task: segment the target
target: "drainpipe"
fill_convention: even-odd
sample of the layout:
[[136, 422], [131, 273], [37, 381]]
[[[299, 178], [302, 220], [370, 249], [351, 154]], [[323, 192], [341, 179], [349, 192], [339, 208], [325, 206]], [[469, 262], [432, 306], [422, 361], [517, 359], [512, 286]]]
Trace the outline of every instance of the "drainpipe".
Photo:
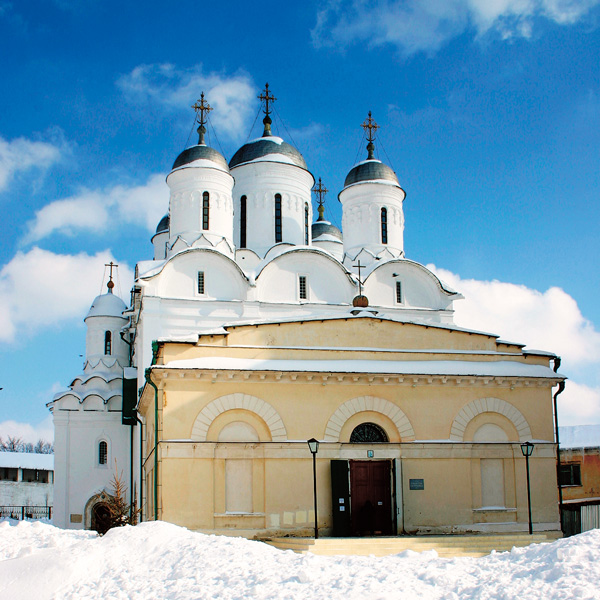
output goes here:
[[136, 419], [140, 426], [140, 441], [139, 456], [140, 480], [139, 497], [140, 495], [139, 510], [139, 519], [141, 523], [143, 520], [143, 513], [142, 509], [143, 505], [143, 493], [144, 489], [143, 482], [143, 423], [136, 413]]
[[[158, 508], [157, 504], [158, 498], [158, 459], [157, 455], [158, 441], [158, 388], [151, 379], [151, 367], [146, 369], [145, 374], [146, 381], [150, 386], [154, 388], [154, 416], [155, 420], [154, 435], [154, 478], [153, 492], [154, 498], [154, 520], [158, 521]], [[152, 361], [151, 366], [155, 365], [158, 352], [158, 343], [155, 341], [152, 342]]]
[[[561, 480], [561, 470], [560, 447], [557, 404], [557, 397], [565, 390], [565, 382], [560, 380], [558, 389], [553, 398], [555, 433], [557, 458], [556, 467], [559, 498], [559, 511], [561, 530], [564, 534], [563, 521], [563, 498]], [[554, 360], [554, 372], [556, 373], [560, 367], [561, 363], [561, 358], [557, 356]]]

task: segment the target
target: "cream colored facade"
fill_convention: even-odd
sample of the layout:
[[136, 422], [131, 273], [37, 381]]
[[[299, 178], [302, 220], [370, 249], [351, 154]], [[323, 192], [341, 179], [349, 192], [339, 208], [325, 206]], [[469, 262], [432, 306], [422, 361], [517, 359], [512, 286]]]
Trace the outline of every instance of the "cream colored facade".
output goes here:
[[[314, 520], [312, 458], [305, 440], [315, 437], [321, 441], [317, 459], [318, 522], [321, 535], [333, 535], [334, 512], [339, 510], [339, 498], [332, 496], [332, 461], [348, 461], [348, 488], [352, 489], [353, 463], [389, 463], [389, 522], [393, 534], [476, 531], [525, 531], [528, 525], [525, 463], [519, 443], [532, 439], [536, 446], [530, 462], [534, 530], [559, 530], [555, 446], [553, 442], [552, 387], [563, 378], [549, 368], [549, 355], [523, 352], [521, 346], [501, 343], [494, 336], [449, 328], [396, 322], [365, 312], [343, 318], [225, 327], [222, 334], [200, 336], [197, 344], [164, 342], [158, 346], [156, 363], [147, 373], [158, 390], [147, 384], [138, 407], [146, 426], [144, 449], [145, 518], [154, 518], [155, 453], [158, 466], [156, 497], [158, 518], [199, 530], [259, 537], [269, 535], [311, 535]], [[388, 443], [350, 443], [351, 432], [362, 423], [373, 423], [384, 430]], [[358, 516], [352, 497], [344, 499], [344, 512]], [[155, 410], [158, 415], [158, 442], [155, 448]], [[343, 534], [360, 533], [355, 524]]]

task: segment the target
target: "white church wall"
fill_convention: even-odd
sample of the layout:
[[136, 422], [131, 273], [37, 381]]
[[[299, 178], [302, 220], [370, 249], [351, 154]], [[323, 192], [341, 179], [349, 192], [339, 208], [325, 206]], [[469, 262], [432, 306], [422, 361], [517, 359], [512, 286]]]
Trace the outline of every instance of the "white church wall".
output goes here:
[[[93, 411], [83, 411], [61, 410], [56, 406], [54, 410], [56, 475], [55, 482], [55, 501], [53, 523], [60, 527], [78, 529], [91, 526], [84, 518], [86, 504], [91, 497], [105, 490], [110, 491], [112, 479], [117, 469], [121, 473], [128, 488], [129, 458], [129, 428], [121, 425], [121, 412]], [[99, 464], [99, 441], [106, 441], [108, 449], [106, 464]]]
[[311, 189], [315, 181], [309, 172], [293, 165], [274, 162], [255, 162], [242, 165], [230, 170], [235, 179], [234, 193], [234, 238], [238, 248], [240, 239], [240, 198], [246, 195], [246, 241], [246, 247], [252, 250], [262, 257], [276, 243], [275, 234], [275, 195], [280, 194], [282, 198], [282, 241], [298, 245], [305, 245], [305, 206], [308, 205], [309, 215], [309, 243], [312, 220]]
[[[382, 183], [361, 183], [347, 187], [340, 193], [339, 198], [343, 206], [343, 215], [342, 219], [344, 250], [350, 257], [356, 256], [363, 247], [376, 255], [386, 249], [394, 256], [400, 256], [403, 252], [403, 238], [404, 220], [402, 206], [404, 193], [401, 189], [394, 185]], [[381, 230], [381, 208], [387, 208], [387, 244], [382, 243]]]
[[[219, 253], [206, 249], [192, 249], [180, 253], [167, 262], [158, 276], [144, 280], [145, 294], [164, 298], [197, 299], [208, 300], [231, 299], [242, 300], [246, 297], [247, 280], [235, 262]], [[199, 288], [199, 273], [203, 273], [203, 280], [202, 289]]]
[[[445, 310], [451, 307], [452, 301], [448, 294], [442, 291], [434, 276], [423, 267], [411, 261], [401, 260], [393, 260], [379, 265], [369, 274], [364, 283], [364, 291], [372, 306], [381, 306], [401, 308], [423, 308], [439, 310]], [[397, 302], [397, 282], [400, 282], [400, 290], [401, 302]]]
[[[233, 179], [227, 172], [214, 168], [184, 167], [171, 172], [166, 179], [171, 191], [169, 208], [170, 222], [170, 246], [179, 237], [186, 241], [189, 246], [203, 234], [217, 237], [224, 237], [232, 248], [233, 244], [233, 204], [232, 197]], [[203, 195], [206, 191], [209, 196], [209, 216], [208, 229], [203, 228]]]
[[[330, 304], [351, 304], [353, 298], [356, 294], [356, 288], [341, 265], [328, 256], [312, 250], [293, 250], [280, 255], [265, 266], [256, 279], [258, 300], [266, 302], [282, 302], [291, 303], [304, 302]], [[306, 291], [306, 298], [300, 298], [300, 276], [305, 277]]]

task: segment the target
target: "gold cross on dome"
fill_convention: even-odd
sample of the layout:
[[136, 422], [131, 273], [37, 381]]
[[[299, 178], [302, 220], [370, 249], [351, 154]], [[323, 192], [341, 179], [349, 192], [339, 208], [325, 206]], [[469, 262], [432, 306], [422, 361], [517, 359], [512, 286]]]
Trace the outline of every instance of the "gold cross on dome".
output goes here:
[[201, 94], [200, 100], [195, 103], [192, 107], [195, 111], [197, 116], [198, 121], [201, 126], [206, 123], [206, 117], [209, 112], [213, 110], [205, 100], [204, 93], [203, 91]]
[[367, 140], [372, 143], [375, 139], [375, 131], [380, 127], [372, 118], [372, 114], [369, 110], [368, 117], [362, 125], [363, 129], [367, 132]]
[[262, 92], [257, 98], [265, 102], [265, 108], [263, 109], [266, 115], [268, 116], [270, 112], [269, 102], [273, 102], [277, 99], [273, 95], [269, 93], [269, 85], [270, 84], [266, 83], [264, 92]]
[[325, 194], [329, 191], [326, 187], [322, 185], [322, 181], [319, 177], [318, 184], [313, 187], [313, 190], [318, 197], [318, 200], [319, 206], [322, 206], [324, 202], [324, 198]]

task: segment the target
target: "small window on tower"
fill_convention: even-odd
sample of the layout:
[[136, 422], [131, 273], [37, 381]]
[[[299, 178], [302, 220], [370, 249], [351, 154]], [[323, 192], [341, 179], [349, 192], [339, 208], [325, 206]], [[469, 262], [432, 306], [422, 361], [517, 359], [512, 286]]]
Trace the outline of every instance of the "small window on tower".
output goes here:
[[112, 343], [112, 336], [110, 331], [106, 331], [105, 333], [104, 346], [104, 354], [107, 355], [111, 355]]
[[282, 208], [281, 195], [276, 193], [275, 198], [275, 243], [279, 243], [282, 242]]
[[307, 298], [307, 277], [304, 275], [299, 275], [299, 299], [304, 300], [308, 299]]
[[197, 282], [197, 293], [202, 295], [205, 294], [205, 275], [203, 271], [199, 271], [198, 273]]
[[400, 281], [396, 281], [396, 303], [401, 303], [403, 302], [402, 289], [402, 284]]
[[105, 465], [107, 464], [108, 452], [108, 446], [106, 441], [101, 441], [98, 446], [98, 464], [101, 465]]
[[208, 191], [203, 193], [202, 227], [203, 230], [209, 230], [209, 195]]
[[247, 241], [246, 240], [247, 214], [247, 198], [245, 195], [240, 198], [240, 248], [246, 248]]
[[309, 208], [308, 203], [305, 203], [305, 245], [309, 246]]
[[384, 206], [381, 210], [381, 240], [382, 244], [388, 244], [388, 239], [387, 216], [387, 210]]

